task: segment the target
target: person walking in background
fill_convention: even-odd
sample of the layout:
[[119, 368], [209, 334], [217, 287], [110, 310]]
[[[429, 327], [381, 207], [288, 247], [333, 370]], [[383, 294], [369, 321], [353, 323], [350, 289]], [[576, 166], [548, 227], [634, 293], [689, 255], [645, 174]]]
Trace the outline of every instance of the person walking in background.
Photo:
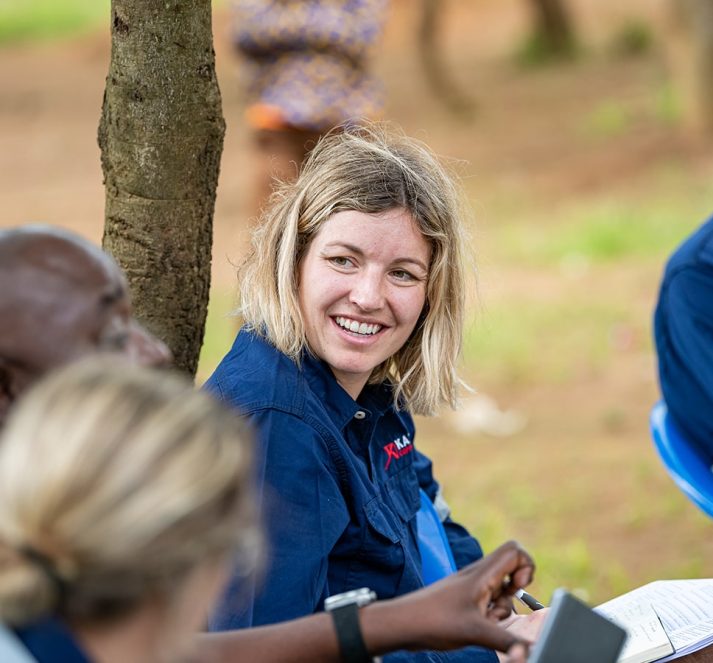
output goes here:
[[382, 87], [370, 73], [370, 57], [383, 28], [389, 0], [235, 0], [233, 4], [234, 20], [233, 40], [242, 63], [241, 72], [247, 100], [246, 120], [252, 132], [257, 156], [255, 196], [254, 208], [258, 210], [271, 192], [275, 180], [294, 179], [305, 156], [321, 135], [336, 126], [368, 118], [374, 119], [381, 114], [383, 103]]

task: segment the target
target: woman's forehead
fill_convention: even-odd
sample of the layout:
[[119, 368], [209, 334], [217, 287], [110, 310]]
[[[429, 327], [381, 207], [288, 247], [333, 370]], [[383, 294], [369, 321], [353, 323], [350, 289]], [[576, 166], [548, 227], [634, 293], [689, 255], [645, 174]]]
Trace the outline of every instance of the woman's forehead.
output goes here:
[[431, 241], [425, 237], [409, 212], [401, 207], [384, 212], [373, 214], [350, 210], [338, 212], [325, 221], [312, 239], [321, 245], [342, 243], [350, 246], [383, 248], [390, 243], [395, 243], [408, 253], [430, 253]]

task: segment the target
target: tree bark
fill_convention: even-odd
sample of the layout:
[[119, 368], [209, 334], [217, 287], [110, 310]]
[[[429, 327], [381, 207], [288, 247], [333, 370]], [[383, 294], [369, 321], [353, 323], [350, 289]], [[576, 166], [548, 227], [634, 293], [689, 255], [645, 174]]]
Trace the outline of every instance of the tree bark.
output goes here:
[[561, 0], [530, 0], [535, 14], [535, 32], [547, 52], [556, 56], [566, 56], [572, 53], [575, 43], [574, 32], [571, 20]]
[[225, 127], [216, 75], [212, 37], [210, 0], [111, 0], [112, 48], [98, 135], [106, 190], [105, 223], [103, 245], [115, 258], [127, 275], [136, 317], [172, 349], [177, 367], [194, 375], [203, 338], [210, 283], [213, 213]]
[[713, 2], [709, 0], [671, 0], [671, 29], [668, 42], [673, 72], [673, 82], [681, 102], [684, 125], [693, 130], [713, 134]]

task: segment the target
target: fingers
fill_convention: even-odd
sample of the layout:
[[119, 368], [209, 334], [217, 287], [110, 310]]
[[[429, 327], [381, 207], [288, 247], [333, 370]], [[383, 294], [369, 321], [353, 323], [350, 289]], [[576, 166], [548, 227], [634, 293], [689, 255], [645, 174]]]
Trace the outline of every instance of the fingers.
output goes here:
[[492, 620], [501, 621], [510, 616], [513, 612], [513, 606], [511, 596], [508, 594], [501, 594], [501, 595], [493, 598], [487, 609], [487, 617]]
[[510, 584], [513, 592], [518, 589], [525, 587], [531, 583], [533, 578], [535, 567], [534, 561], [527, 551], [522, 548], [516, 541], [509, 541], [502, 547], [507, 546], [508, 550], [512, 549], [512, 554], [517, 556], [514, 562], [517, 565], [515, 571], [510, 573]]
[[488, 587], [495, 596], [499, 596], [503, 588], [503, 580], [507, 577], [511, 578], [506, 587], [506, 593], [511, 594], [518, 589], [525, 586], [531, 582], [535, 567], [534, 562], [528, 553], [515, 541], [508, 541], [478, 562], [476, 565], [479, 573], [483, 574]]

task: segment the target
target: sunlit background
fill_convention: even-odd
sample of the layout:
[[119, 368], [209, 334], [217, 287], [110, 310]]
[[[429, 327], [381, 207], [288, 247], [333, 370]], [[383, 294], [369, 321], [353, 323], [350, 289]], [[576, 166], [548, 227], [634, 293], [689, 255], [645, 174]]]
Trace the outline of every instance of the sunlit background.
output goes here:
[[[374, 63], [387, 94], [386, 116], [445, 156], [461, 176], [472, 210], [472, 238], [477, 267], [462, 373], [477, 395], [466, 395], [462, 412], [420, 421], [419, 444], [432, 456], [454, 513], [490, 549], [506, 538], [520, 538], [540, 564], [533, 593], [546, 600], [556, 586], [566, 586], [595, 604], [655, 578], [713, 577], [713, 525], [679, 494], [659, 464], [649, 439], [647, 416], [658, 395], [649, 323], [663, 262], [679, 241], [713, 211], [713, 143], [683, 127], [682, 103], [669, 67], [671, 38], [666, 0], [563, 0], [572, 18], [573, 40], [566, 58], [552, 58], [532, 36], [531, 4], [525, 0], [452, 0], [444, 3], [438, 34], [438, 57], [463, 108], [453, 111], [426, 81], [418, 52], [419, 1], [394, 0], [387, 30]], [[11, 226], [35, 220], [62, 225], [100, 242], [103, 219], [103, 188], [96, 133], [109, 54], [108, 2], [77, 0], [0, 0], [0, 225]], [[227, 349], [234, 333], [234, 267], [245, 250], [250, 225], [247, 141], [236, 59], [230, 44], [230, 11], [222, 2], [214, 9], [214, 35], [227, 131], [216, 210], [213, 279], [209, 323], [198, 379], [205, 379]]]

